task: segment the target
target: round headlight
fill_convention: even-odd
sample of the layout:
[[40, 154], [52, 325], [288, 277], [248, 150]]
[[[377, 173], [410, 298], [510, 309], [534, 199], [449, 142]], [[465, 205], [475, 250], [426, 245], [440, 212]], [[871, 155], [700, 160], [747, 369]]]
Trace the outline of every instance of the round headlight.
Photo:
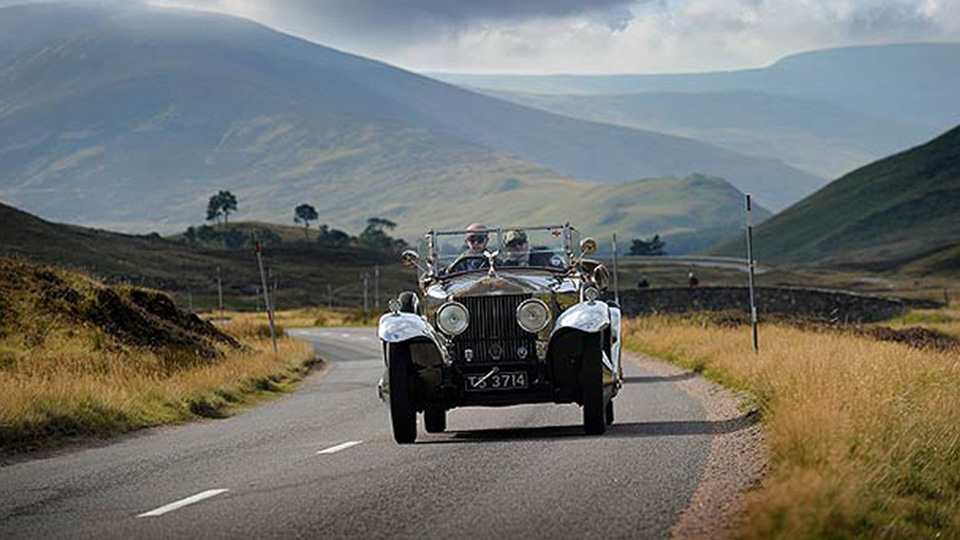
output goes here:
[[444, 333], [453, 336], [457, 335], [465, 331], [469, 324], [469, 314], [466, 308], [461, 304], [457, 302], [448, 302], [440, 307], [437, 313], [436, 319], [439, 327]]
[[517, 310], [517, 320], [522, 329], [528, 332], [536, 333], [546, 328], [549, 323], [551, 318], [550, 311], [546, 304], [538, 299], [528, 299], [521, 303]]

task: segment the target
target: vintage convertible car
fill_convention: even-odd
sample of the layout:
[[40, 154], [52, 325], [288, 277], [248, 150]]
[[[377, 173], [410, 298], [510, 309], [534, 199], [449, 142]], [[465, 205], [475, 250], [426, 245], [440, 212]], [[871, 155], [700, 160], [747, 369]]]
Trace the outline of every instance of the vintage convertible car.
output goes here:
[[419, 270], [420, 292], [405, 292], [390, 302], [390, 312], [380, 317], [378, 334], [383, 346], [386, 371], [378, 387], [380, 397], [389, 404], [394, 437], [398, 443], [412, 443], [417, 437], [416, 413], [423, 412], [426, 432], [442, 432], [446, 427], [446, 410], [466, 406], [503, 406], [544, 402], [581, 404], [584, 430], [589, 434], [602, 434], [614, 418], [613, 399], [623, 383], [620, 362], [620, 307], [599, 298], [609, 282], [609, 271], [600, 263], [584, 258], [596, 250], [596, 242], [589, 238], [578, 243], [578, 232], [568, 225], [538, 227], [488, 228], [457, 231], [430, 231], [423, 236], [417, 251], [409, 250], [402, 254], [403, 263]]

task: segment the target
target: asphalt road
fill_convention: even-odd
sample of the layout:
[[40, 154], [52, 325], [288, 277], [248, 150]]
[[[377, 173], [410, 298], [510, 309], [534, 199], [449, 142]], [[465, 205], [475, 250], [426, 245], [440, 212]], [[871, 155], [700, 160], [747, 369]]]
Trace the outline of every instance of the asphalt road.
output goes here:
[[574, 405], [537, 405], [495, 409], [465, 409], [449, 412], [447, 433], [420, 436], [416, 445], [397, 446], [391, 436], [387, 407], [375, 396], [382, 365], [374, 329], [306, 329], [292, 333], [312, 341], [320, 354], [334, 364], [328, 374], [310, 377], [297, 392], [226, 419], [161, 429], [108, 444], [0, 468], [0, 538], [451, 538], [664, 538], [696, 488], [709, 450], [712, 428], [701, 406], [667, 379], [654, 376], [627, 361], [627, 383], [616, 401], [617, 421], [602, 437], [582, 436], [580, 409]]

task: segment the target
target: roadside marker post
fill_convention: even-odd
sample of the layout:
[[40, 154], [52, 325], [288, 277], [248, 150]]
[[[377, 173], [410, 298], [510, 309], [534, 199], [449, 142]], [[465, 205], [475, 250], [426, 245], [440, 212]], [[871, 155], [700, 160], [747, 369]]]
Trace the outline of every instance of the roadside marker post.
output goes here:
[[375, 309], [378, 313], [380, 310], [380, 274], [379, 265], [375, 265], [374, 270], [374, 303]]
[[264, 298], [264, 303], [268, 314], [269, 326], [274, 352], [278, 354], [278, 349], [276, 331], [275, 327], [273, 307], [270, 302], [268, 291], [267, 279], [265, 274], [261, 250], [260, 240], [256, 240], [256, 254], [261, 280]]
[[618, 250], [617, 237], [616, 233], [613, 233], [612, 238], [613, 260], [613, 281], [615, 301], [619, 307], [620, 304], [618, 278]]
[[369, 311], [368, 294], [368, 275], [365, 273], [361, 273], [360, 278], [361, 278], [362, 294], [363, 308], [363, 312], [366, 313]]
[[755, 296], [755, 261], [753, 255], [753, 231], [751, 217], [752, 208], [751, 201], [751, 196], [748, 192], [746, 195], [746, 212], [747, 246], [747, 261], [749, 272], [749, 289], [750, 311], [752, 330], [753, 346], [755, 353], [759, 353], [758, 336], [758, 320]]
[[220, 317], [223, 318], [224, 314], [223, 294], [222, 289], [222, 285], [221, 270], [219, 266], [216, 268], [217, 280], [218, 300], [218, 304], [220, 313]]

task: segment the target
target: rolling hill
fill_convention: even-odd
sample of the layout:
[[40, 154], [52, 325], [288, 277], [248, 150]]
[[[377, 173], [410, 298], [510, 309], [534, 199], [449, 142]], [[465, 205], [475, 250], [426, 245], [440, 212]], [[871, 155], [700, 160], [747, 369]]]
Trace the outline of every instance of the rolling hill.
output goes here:
[[[182, 304], [187, 305], [187, 295], [192, 295], [195, 305], [208, 308], [215, 305], [217, 268], [221, 268], [227, 305], [234, 307], [254, 307], [260, 280], [255, 254], [249, 250], [204, 249], [153, 235], [132, 235], [48, 222], [0, 202], [0, 255], [22, 257], [33, 261], [81, 271], [94, 275], [109, 283], [128, 283], [176, 293]], [[351, 247], [337, 248], [321, 248], [317, 246], [292, 245], [266, 249], [266, 264], [280, 285], [278, 305], [322, 304], [327, 302], [327, 285], [332, 287], [334, 301], [341, 305], [357, 305], [360, 295], [357, 277], [360, 272], [371, 272], [375, 264], [381, 266], [382, 290], [385, 297], [415, 286], [415, 275], [400, 266], [393, 255]]]
[[645, 129], [703, 140], [743, 153], [779, 159], [793, 166], [827, 177], [836, 177], [903, 148], [915, 145], [934, 136], [942, 130], [897, 120], [854, 112], [828, 101], [782, 96], [749, 90], [734, 90], [714, 92], [658, 92], [611, 95], [535, 94], [478, 89], [489, 95], [544, 110], [584, 119]]
[[[891, 270], [902, 268], [941, 273], [960, 269], [957, 247], [960, 243], [960, 126], [923, 145], [873, 163], [844, 176], [761, 225], [755, 234], [758, 259], [765, 262], [862, 268], [874, 270]], [[731, 241], [716, 250], [720, 254], [735, 254], [741, 251], [741, 241]]]
[[780, 208], [822, 185], [822, 179], [768, 159], [755, 158], [690, 139], [574, 119], [497, 100], [376, 62], [297, 39], [245, 20], [220, 15], [136, 6], [103, 8], [72, 5], [33, 5], [2, 9], [0, 17], [0, 199], [51, 219], [128, 231], [178, 232], [204, 214], [207, 196], [223, 188], [238, 194], [243, 219], [286, 222], [294, 206], [307, 201], [319, 210], [322, 222], [352, 230], [374, 215], [399, 221], [407, 233], [463, 221], [465, 215], [501, 214], [520, 222], [532, 206], [570, 200], [570, 193], [645, 177], [684, 176], [699, 173], [721, 176], [773, 208]]
[[487, 89], [534, 93], [597, 95], [676, 92], [691, 93], [745, 91], [829, 102], [854, 112], [881, 118], [936, 128], [941, 132], [960, 122], [960, 110], [956, 106], [957, 89], [960, 85], [960, 70], [955, 69], [960, 59], [960, 43], [917, 43], [851, 47], [817, 50], [791, 55], [763, 68], [703, 73], [596, 75], [481, 75], [436, 73], [430, 75], [452, 83]]

